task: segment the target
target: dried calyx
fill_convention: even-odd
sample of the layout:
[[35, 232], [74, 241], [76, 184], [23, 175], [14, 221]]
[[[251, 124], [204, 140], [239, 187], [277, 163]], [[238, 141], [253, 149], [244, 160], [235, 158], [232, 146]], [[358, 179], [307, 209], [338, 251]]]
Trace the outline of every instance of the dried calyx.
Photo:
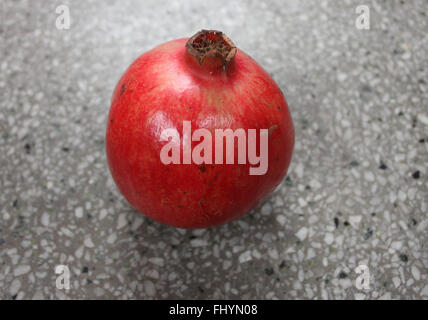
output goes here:
[[202, 65], [206, 57], [216, 58], [220, 58], [222, 62], [223, 66], [228, 66], [227, 65], [234, 57], [236, 53], [237, 49], [233, 42], [224, 34], [222, 32], [215, 30], [202, 30], [190, 38], [186, 44], [186, 48], [188, 53], [195, 57], [200, 65]]

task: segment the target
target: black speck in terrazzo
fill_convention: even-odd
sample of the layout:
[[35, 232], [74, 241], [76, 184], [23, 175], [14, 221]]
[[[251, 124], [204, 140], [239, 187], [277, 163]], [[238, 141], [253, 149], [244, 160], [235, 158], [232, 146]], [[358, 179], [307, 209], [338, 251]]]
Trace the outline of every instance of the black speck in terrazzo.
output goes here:
[[14, 208], [18, 208], [18, 201], [19, 200], [15, 199], [12, 204], [12, 205]]
[[31, 145], [28, 143], [26, 143], [24, 147], [26, 154], [30, 154], [31, 152]]
[[284, 260], [280, 263], [279, 268], [279, 269], [283, 269], [287, 267], [288, 267], [288, 265], [286, 261]]
[[413, 178], [415, 179], [419, 179], [420, 177], [420, 171], [418, 170], [419, 171], [415, 171], [412, 175]]
[[401, 49], [394, 49], [393, 52], [394, 55], [400, 55], [404, 53], [404, 50], [400, 48]]
[[87, 284], [87, 285], [91, 285], [93, 283], [92, 280], [88, 279], [86, 280]]
[[67, 147], [62, 147], [62, 151], [64, 152], [68, 152], [71, 150]]
[[377, 216], [376, 215], [376, 212], [372, 212], [371, 215], [373, 217]]
[[425, 143], [425, 139], [423, 138], [418, 141], [420, 143]]
[[358, 167], [359, 166], [359, 162], [355, 160], [351, 162], [350, 165], [352, 167]]
[[12, 298], [11, 296], [12, 300], [16, 300], [17, 296], [17, 294], [13, 295]]
[[366, 85], [363, 85], [361, 89], [363, 92], [371, 92], [372, 91], [370, 86]]
[[379, 169], [384, 170], [388, 169], [388, 168], [384, 162], [382, 160], [380, 163]]
[[87, 266], [85, 266], [84, 268], [83, 266], [82, 273], [88, 273], [89, 270]]
[[412, 119], [412, 128], [415, 128], [417, 125], [417, 117], [414, 116]]
[[285, 184], [286, 186], [290, 186], [290, 188], [293, 184], [291, 179], [288, 175], [285, 180]]
[[404, 262], [408, 262], [408, 256], [405, 254], [400, 254], [400, 256], [399, 256], [401, 261]]
[[339, 279], [344, 279], [348, 277], [348, 274], [342, 271], [342, 272], [339, 273]]
[[350, 225], [351, 224], [347, 221], [345, 221], [344, 223], [344, 227], [345, 225], [346, 227]]
[[335, 227], [338, 228], [339, 224], [339, 218], [337, 217], [335, 217], [334, 220]]
[[365, 85], [361, 87], [360, 92], [359, 94], [361, 99], [363, 99], [367, 100], [367, 98], [370, 94], [371, 92], [371, 88], [369, 86]]
[[416, 226], [418, 223], [416, 219], [412, 218], [411, 221], [412, 226]]
[[371, 229], [367, 229], [367, 231], [364, 235], [364, 239], [367, 240], [373, 235], [373, 231]]
[[266, 275], [270, 276], [273, 275], [274, 271], [273, 268], [267, 268], [264, 270]]
[[205, 290], [200, 286], [198, 286], [198, 289], [200, 293], [204, 293]]

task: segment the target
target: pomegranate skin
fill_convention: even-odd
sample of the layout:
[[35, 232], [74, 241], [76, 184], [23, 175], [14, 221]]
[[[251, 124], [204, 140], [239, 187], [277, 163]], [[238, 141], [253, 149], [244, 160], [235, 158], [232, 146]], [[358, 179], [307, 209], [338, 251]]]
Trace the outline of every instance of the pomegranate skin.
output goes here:
[[[200, 65], [186, 49], [187, 39], [178, 39], [163, 44], [143, 54], [133, 62], [121, 78], [114, 91], [108, 119], [106, 137], [106, 150], [108, 163], [112, 176], [120, 191], [132, 206], [148, 217], [162, 223], [181, 228], [204, 228], [219, 225], [237, 218], [250, 211], [271, 193], [285, 176], [291, 159], [294, 143], [294, 129], [287, 103], [279, 87], [263, 68], [241, 50], [237, 49], [233, 60], [225, 68], [219, 67], [217, 59], [207, 59]], [[214, 164], [214, 129], [258, 129], [269, 129], [268, 148], [268, 169], [265, 175], [249, 175], [249, 168], [254, 166], [250, 164], [237, 164], [237, 144], [235, 138], [235, 164]], [[165, 129], [175, 128], [183, 139], [183, 121], [191, 121], [192, 133], [199, 128], [209, 129], [213, 138], [213, 164], [182, 164], [162, 164], [160, 157], [161, 148], [168, 142], [161, 141], [161, 132]], [[200, 142], [192, 142], [192, 148]], [[180, 146], [182, 160], [183, 152]]]

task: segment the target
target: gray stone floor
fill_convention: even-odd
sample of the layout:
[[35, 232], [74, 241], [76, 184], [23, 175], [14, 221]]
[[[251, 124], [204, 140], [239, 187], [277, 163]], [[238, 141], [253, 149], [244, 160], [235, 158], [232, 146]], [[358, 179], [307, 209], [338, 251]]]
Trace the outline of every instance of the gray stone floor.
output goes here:
[[[91, 299], [200, 298], [323, 299], [428, 299], [428, 42], [427, 1], [212, 1], [46, 1], [2, 0], [0, 7], [0, 299]], [[151, 221], [133, 210], [117, 191], [107, 168], [104, 147], [105, 123], [112, 91], [121, 74], [139, 54], [165, 41], [191, 35], [202, 28], [215, 28], [223, 31], [270, 72], [286, 94], [296, 127], [296, 146], [288, 177], [264, 204], [241, 219], [215, 229], [190, 231], [171, 228]], [[64, 3], [70, 7], [71, 25], [69, 31], [55, 28], [56, 7]], [[356, 7], [364, 3], [370, 7], [370, 30], [358, 30], [355, 25]], [[70, 270], [70, 290], [56, 289], [55, 265], [65, 264]], [[357, 289], [358, 265], [367, 265], [370, 276], [369, 289]]]

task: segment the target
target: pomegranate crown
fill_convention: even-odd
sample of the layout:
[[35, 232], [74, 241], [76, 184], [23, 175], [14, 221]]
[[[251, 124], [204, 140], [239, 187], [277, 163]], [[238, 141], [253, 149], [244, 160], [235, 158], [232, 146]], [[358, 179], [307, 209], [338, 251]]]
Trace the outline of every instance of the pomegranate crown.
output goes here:
[[221, 59], [224, 66], [226, 66], [234, 57], [236, 53], [237, 49], [233, 41], [220, 31], [214, 30], [201, 30], [189, 39], [186, 44], [186, 48], [189, 54], [193, 56], [197, 59], [199, 64], [202, 65], [204, 60], [206, 57], [219, 58]]

